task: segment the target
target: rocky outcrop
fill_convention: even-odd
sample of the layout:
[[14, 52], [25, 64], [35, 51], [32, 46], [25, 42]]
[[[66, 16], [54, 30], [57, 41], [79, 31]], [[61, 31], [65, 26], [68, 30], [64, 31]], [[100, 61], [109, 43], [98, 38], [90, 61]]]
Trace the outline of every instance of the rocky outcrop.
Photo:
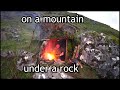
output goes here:
[[[91, 66], [91, 67], [96, 69], [101, 78], [119, 78], [119, 46], [117, 45], [113, 42], [109, 40], [108, 42], [106, 36], [106, 35], [102, 34], [104, 33], [98, 34], [96, 32], [86, 32], [79, 35], [79, 38], [81, 42], [80, 53], [80, 60]], [[76, 31], [77, 28], [74, 26], [66, 24], [62, 26], [63, 25], [50, 25], [52, 24], [45, 25], [44, 23], [38, 24], [37, 23], [37, 27], [35, 23], [30, 23], [29, 25], [25, 24], [26, 25], [30, 28], [34, 30], [35, 29], [38, 31], [40, 31], [40, 33], [38, 33], [38, 37], [40, 37], [40, 39], [49, 38], [49, 37], [52, 33], [53, 29], [58, 30], [66, 31], [72, 34]], [[8, 20], [14, 21], [14, 19], [19, 19], [23, 16], [32, 16], [30, 17], [40, 16], [40, 12], [11, 12], [5, 11], [7, 12], [2, 11], [1, 14], [1, 21]], [[20, 35], [17, 28], [10, 27], [12, 28], [2, 28], [1, 31], [1, 39], [2, 41], [12, 39], [18, 41], [20, 40]], [[20, 58], [17, 63], [17, 68], [20, 70], [22, 70], [22, 65], [30, 65], [33, 54], [23, 50], [18, 52], [19, 54], [17, 55], [21, 57]], [[5, 52], [1, 51], [1, 57], [14, 57], [15, 55], [16, 54], [12, 51], [9, 51]], [[25, 59], [27, 61], [26, 64], [22, 63]], [[93, 22], [93, 25], [95, 25], [98, 23]], [[21, 21], [17, 21], [19, 22]], [[20, 64], [21, 63], [23, 64]]]
[[119, 78], [119, 46], [114, 43], [111, 41], [108, 42], [108, 40], [104, 34], [103, 33], [99, 34], [98, 34], [95, 32], [85, 32], [87, 33], [83, 33], [80, 37], [81, 45], [81, 49], [80, 60], [81, 60], [92, 67], [95, 68], [98, 73], [98, 75], [102, 78], [115, 78], [113, 79]]
[[[40, 35], [38, 36], [40, 36], [40, 40], [43, 39], [49, 38], [52, 34], [54, 37], [54, 33], [52, 33], [56, 31], [57, 33], [57, 30], [59, 34], [61, 32], [63, 33], [63, 35], [65, 31], [66, 32], [73, 35], [74, 33], [75, 35], [75, 33], [78, 29], [78, 28], [72, 25], [68, 24], [63, 24], [59, 23], [61, 24], [57, 23], [55, 24], [53, 23], [40, 23], [42, 24], [38, 25], [40, 31]], [[64, 35], [62, 36], [64, 37]], [[59, 37], [58, 36], [58, 38], [59, 38]], [[60, 31], [60, 32], [59, 32], [59, 31]]]

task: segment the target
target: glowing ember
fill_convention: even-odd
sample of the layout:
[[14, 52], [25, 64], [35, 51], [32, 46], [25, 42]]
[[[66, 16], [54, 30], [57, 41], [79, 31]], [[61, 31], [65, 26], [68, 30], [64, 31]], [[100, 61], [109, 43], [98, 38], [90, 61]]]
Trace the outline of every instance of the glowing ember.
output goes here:
[[52, 60], [56, 57], [52, 54], [48, 53], [47, 53], [45, 55], [47, 59]]

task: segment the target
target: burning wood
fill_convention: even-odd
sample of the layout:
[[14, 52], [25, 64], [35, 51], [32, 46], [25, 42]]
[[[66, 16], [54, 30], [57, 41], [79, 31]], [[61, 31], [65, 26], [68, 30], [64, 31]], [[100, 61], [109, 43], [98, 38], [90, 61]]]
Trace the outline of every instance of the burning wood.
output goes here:
[[57, 61], [63, 60], [64, 62], [65, 58], [65, 56], [66, 48], [65, 50], [66, 46], [65, 44], [66, 44], [64, 39], [49, 39], [51, 40], [47, 40], [45, 45], [42, 45], [41, 48], [40, 57], [41, 59], [46, 61], [46, 60], [58, 62]]
[[72, 59], [74, 59], [76, 54], [77, 48], [77, 47], [76, 45], [73, 53]]
[[45, 53], [45, 55], [46, 59], [53, 60], [55, 59], [55, 55], [50, 53]]

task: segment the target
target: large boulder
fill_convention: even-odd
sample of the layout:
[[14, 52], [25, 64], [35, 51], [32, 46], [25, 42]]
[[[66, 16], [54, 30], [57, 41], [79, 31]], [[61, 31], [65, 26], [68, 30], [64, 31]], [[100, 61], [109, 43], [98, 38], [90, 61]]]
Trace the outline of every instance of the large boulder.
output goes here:
[[103, 33], [94, 35], [93, 36], [94, 32], [85, 32], [87, 33], [82, 33], [80, 38], [81, 43], [82, 51], [80, 56], [80, 60], [81, 60], [92, 67], [95, 68], [98, 73], [98, 75], [99, 75], [103, 78], [119, 78], [120, 74], [119, 76], [119, 50], [119, 46], [115, 44], [115, 43], [111, 41], [112, 42], [108, 42], [106, 37]]

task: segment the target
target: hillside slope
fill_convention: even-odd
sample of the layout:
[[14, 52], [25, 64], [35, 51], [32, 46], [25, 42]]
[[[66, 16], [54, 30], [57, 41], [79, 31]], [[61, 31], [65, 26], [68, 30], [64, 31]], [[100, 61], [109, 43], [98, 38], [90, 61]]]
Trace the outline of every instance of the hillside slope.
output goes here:
[[[72, 75], [76, 78], [98, 78], [96, 70], [95, 70], [90, 67], [98, 68], [99, 66], [100, 70], [97, 70], [101, 75], [103, 77], [107, 77], [108, 78], [107, 74], [110, 70], [109, 74], [113, 73], [112, 74], [110, 78], [118, 78], [119, 64], [119, 48], [119, 31], [116, 30], [107, 25], [97, 22], [88, 18], [84, 16], [84, 23], [66, 23], [62, 26], [61, 24], [49, 24], [41, 23], [37, 24], [33, 22], [33, 23], [26, 24], [28, 23], [21, 23], [21, 17], [24, 16], [29, 16], [33, 17], [38, 16], [64, 16], [71, 15], [69, 16], [74, 16], [78, 15], [75, 13], [71, 13], [64, 11], [59, 12], [55, 11], [37, 12], [39, 11], [17, 11], [9, 12], [7, 11], [3, 12], [2, 10], [1, 15], [1, 73], [1, 77], [4, 78], [32, 78], [33, 73], [28, 73], [28, 74], [21, 72], [20, 72], [15, 68], [16, 66], [16, 62], [17, 62], [19, 58], [18, 54], [20, 50], [25, 50], [29, 52], [35, 53], [38, 52], [40, 44], [39, 41], [41, 41], [41, 39], [50, 38], [55, 38], [66, 37], [66, 34], [70, 41], [68, 41], [68, 55], [70, 58], [73, 54], [74, 47], [79, 44], [83, 47], [80, 51], [81, 55], [86, 59], [81, 59], [82, 62], [83, 60], [83, 66], [86, 67], [82, 69], [80, 73], [74, 74]], [[92, 45], [84, 45], [90, 40], [95, 43], [91, 46]], [[6, 56], [10, 53], [12, 53], [10, 57]], [[110, 65], [112, 66], [106, 66], [105, 67], [106, 63]], [[103, 58], [99, 60], [99, 56]], [[91, 50], [95, 52], [90, 53]], [[12, 69], [8, 69], [8, 67], [10, 68]], [[108, 60], [108, 62], [105, 61]], [[104, 75], [102, 73], [103, 73], [104, 71]], [[58, 26], [57, 28], [55, 27]], [[34, 30], [34, 35], [33, 33]]]

